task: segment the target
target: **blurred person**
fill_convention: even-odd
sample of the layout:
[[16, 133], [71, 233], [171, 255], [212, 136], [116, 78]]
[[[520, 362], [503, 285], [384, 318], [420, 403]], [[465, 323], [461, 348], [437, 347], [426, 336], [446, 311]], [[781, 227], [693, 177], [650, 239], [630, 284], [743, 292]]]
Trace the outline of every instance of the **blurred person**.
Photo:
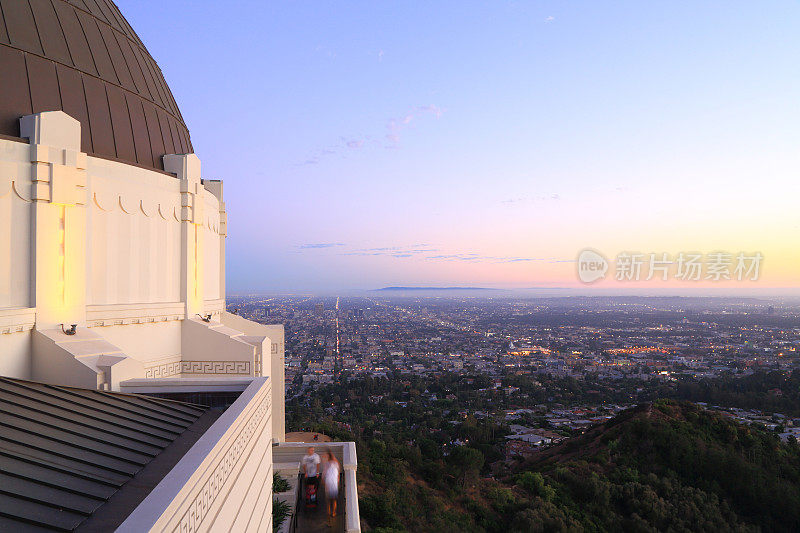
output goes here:
[[314, 447], [309, 447], [306, 454], [301, 461], [302, 470], [304, 475], [306, 496], [306, 506], [311, 505], [316, 506], [317, 495], [316, 494], [319, 484], [319, 467], [321, 460], [318, 454], [315, 452]]
[[332, 452], [328, 450], [327, 458], [323, 474], [323, 481], [325, 489], [327, 510], [328, 512], [328, 526], [332, 527], [336, 516], [338, 495], [339, 491], [340, 469], [339, 463]]

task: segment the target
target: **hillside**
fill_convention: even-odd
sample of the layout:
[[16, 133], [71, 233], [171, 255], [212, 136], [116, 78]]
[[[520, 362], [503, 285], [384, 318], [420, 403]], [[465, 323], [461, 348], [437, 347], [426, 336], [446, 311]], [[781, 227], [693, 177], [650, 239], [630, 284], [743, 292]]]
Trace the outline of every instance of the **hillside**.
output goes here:
[[[800, 531], [800, 448], [796, 442], [781, 443], [775, 433], [759, 427], [740, 425], [724, 413], [705, 410], [694, 403], [665, 399], [644, 403], [555, 446], [542, 449], [525, 462], [506, 453], [510, 428], [503, 417], [477, 418], [473, 413], [502, 408], [505, 395], [482, 396], [489, 380], [448, 374], [434, 378], [394, 375], [390, 378], [351, 379], [315, 389], [313, 397], [297, 396], [287, 401], [287, 427], [322, 432], [338, 440], [357, 442], [360, 511], [365, 531], [482, 531], [506, 533], [512, 531]], [[778, 378], [766, 376], [755, 381], [709, 384], [705, 387], [714, 394], [738, 391], [731, 399], [758, 401], [758, 385], [766, 383], [771, 389]], [[540, 377], [553, 402], [584, 404], [587, 394], [567, 379]], [[791, 398], [796, 383], [794, 374], [789, 382], [784, 375], [779, 387]], [[613, 401], [614, 391], [603, 391], [603, 401]], [[527, 424], [544, 423], [533, 418]]]
[[363, 455], [365, 467], [359, 469], [362, 514], [369, 526], [381, 531], [667, 531], [800, 531], [800, 452], [796, 445], [781, 444], [774, 435], [763, 430], [741, 426], [718, 413], [707, 411], [691, 403], [662, 400], [632, 409], [582, 435], [545, 450], [511, 474], [496, 480], [469, 476], [467, 465], [481, 469], [467, 458], [443, 457], [437, 462], [431, 450], [407, 453], [397, 446], [373, 440]]
[[773, 434], [737, 424], [721, 414], [710, 412], [690, 403], [661, 400], [632, 409], [576, 438], [544, 451], [532, 460], [525, 475], [538, 498], [532, 507], [544, 509], [546, 502], [551, 504], [551, 526], [570, 525], [586, 529], [647, 531], [657, 529], [720, 531], [731, 530], [796, 531], [800, 528], [800, 457], [797, 446], [781, 444]]

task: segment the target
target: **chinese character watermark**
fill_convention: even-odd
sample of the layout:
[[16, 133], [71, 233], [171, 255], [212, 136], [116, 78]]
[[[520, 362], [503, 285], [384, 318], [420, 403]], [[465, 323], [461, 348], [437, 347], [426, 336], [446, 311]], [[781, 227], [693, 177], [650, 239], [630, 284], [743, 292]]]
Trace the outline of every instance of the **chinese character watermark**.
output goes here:
[[601, 253], [591, 249], [585, 249], [579, 254], [577, 262], [578, 278], [585, 283], [591, 283], [604, 279], [609, 270], [613, 270], [614, 279], [618, 281], [648, 281], [655, 280], [666, 281], [672, 278], [681, 281], [757, 281], [760, 275], [763, 256], [760, 252], [747, 253], [739, 252], [735, 254], [723, 251], [717, 251], [706, 254], [695, 252], [681, 252], [673, 256], [664, 252], [656, 253], [622, 252], [617, 255], [612, 265]]

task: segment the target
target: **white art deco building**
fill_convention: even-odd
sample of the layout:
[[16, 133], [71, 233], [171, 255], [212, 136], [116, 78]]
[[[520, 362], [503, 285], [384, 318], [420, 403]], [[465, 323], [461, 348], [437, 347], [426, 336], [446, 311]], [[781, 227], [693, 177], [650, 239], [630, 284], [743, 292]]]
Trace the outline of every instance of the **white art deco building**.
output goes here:
[[[225, 240], [228, 231], [222, 181], [203, 179], [200, 159], [193, 152], [187, 127], [157, 64], [111, 0], [0, 0], [0, 377], [0, 481], [13, 488], [0, 494], [0, 530], [30, 529], [160, 531], [271, 530], [273, 449], [290, 473], [300, 447], [278, 446], [284, 439], [284, 327], [251, 322], [225, 311]], [[347, 530], [358, 530], [353, 444], [331, 444], [345, 465], [345, 487], [349, 492]], [[230, 399], [223, 411], [173, 401], [215, 396]], [[142, 399], [129, 393], [156, 395], [162, 400]]]

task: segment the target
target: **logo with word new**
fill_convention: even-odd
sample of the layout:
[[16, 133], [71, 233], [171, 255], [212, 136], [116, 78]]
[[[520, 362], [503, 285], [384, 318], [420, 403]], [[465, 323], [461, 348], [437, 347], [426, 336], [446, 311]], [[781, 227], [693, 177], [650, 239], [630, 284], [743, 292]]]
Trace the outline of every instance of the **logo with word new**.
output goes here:
[[591, 249], [585, 249], [578, 255], [577, 264], [578, 276], [580, 280], [585, 283], [593, 283], [604, 278], [609, 268], [609, 264], [607, 259], [603, 255], [596, 251]]

